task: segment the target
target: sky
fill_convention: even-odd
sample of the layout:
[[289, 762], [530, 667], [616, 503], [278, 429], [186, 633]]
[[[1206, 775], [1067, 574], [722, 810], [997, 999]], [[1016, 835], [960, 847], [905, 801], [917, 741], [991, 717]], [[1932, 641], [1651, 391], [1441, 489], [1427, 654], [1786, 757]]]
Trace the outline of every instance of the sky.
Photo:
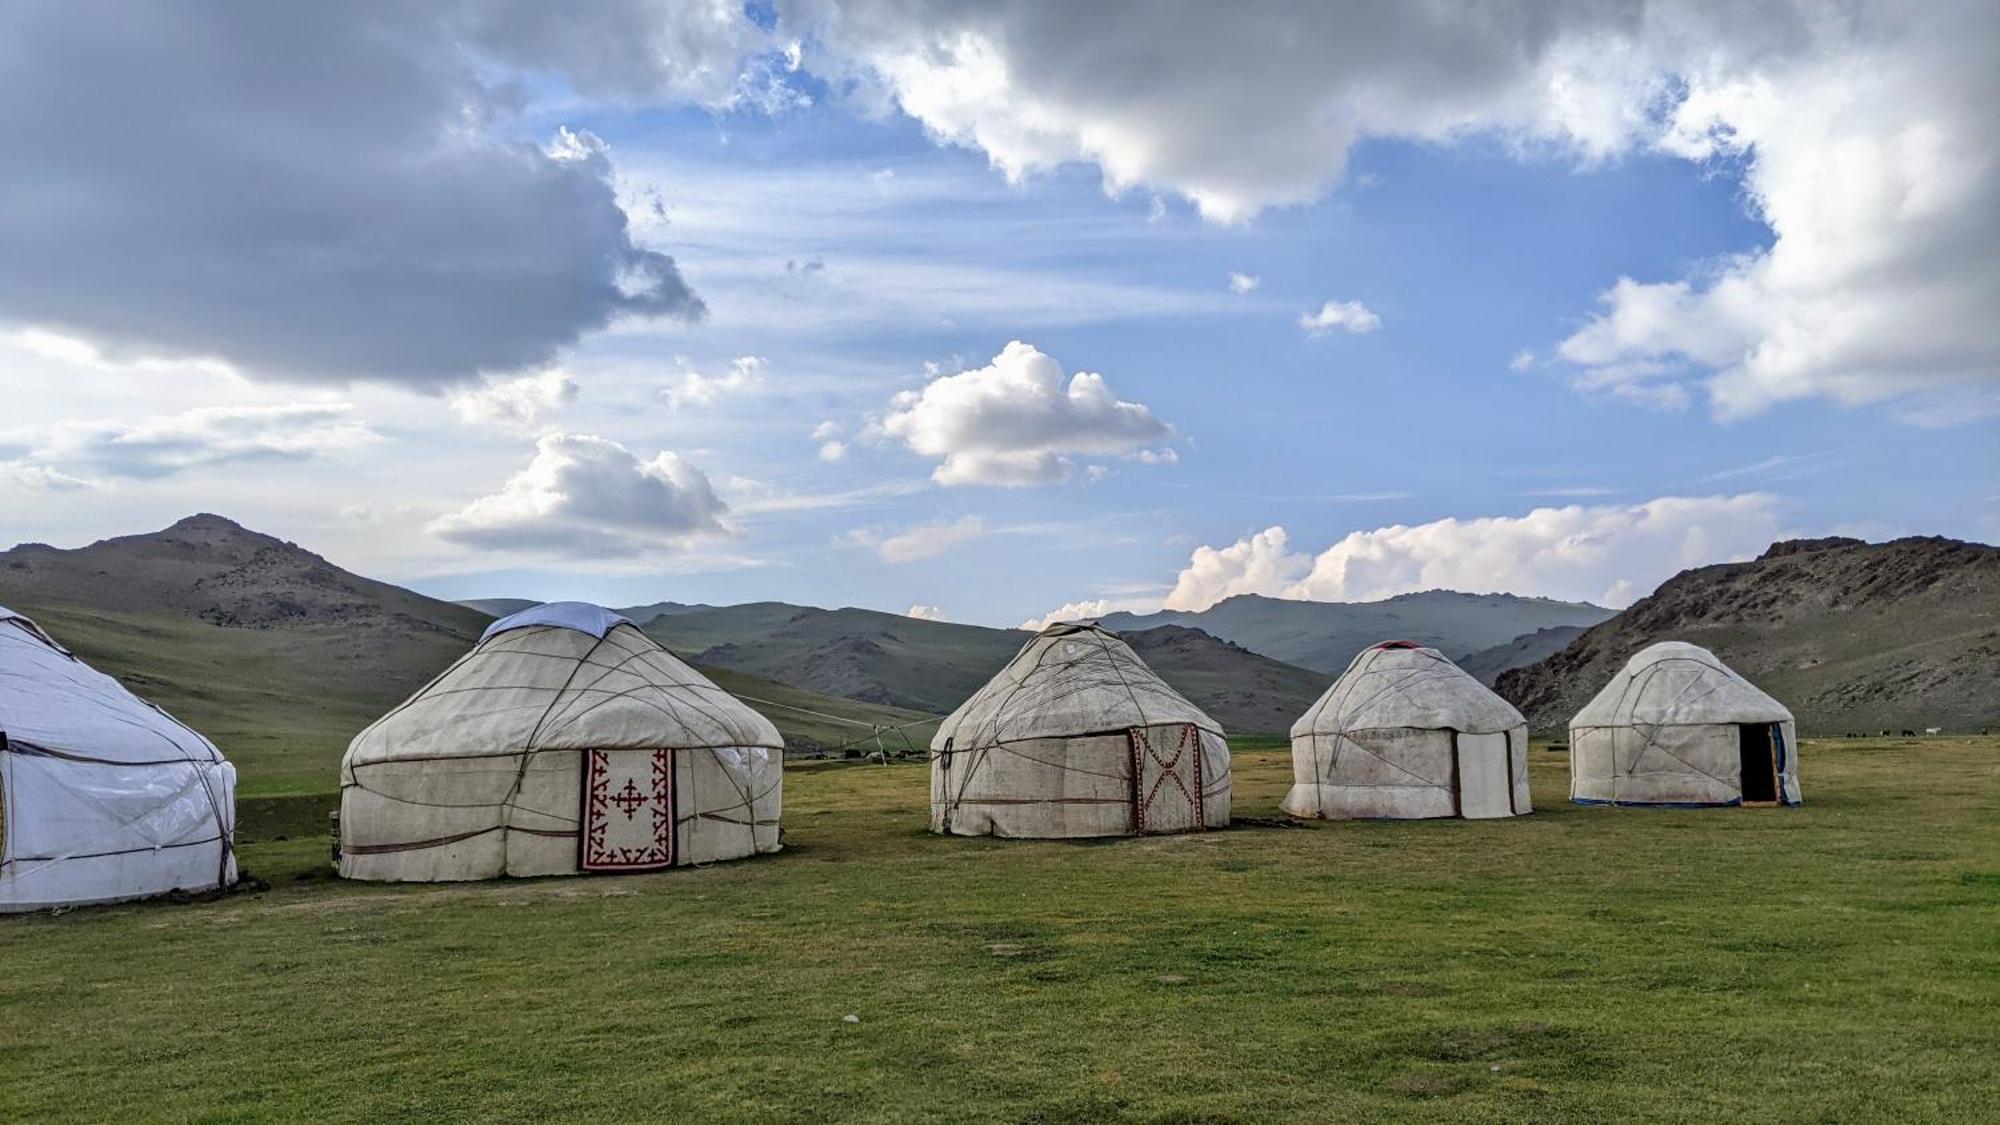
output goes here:
[[1744, 558], [1795, 535], [2000, 537], [2000, 10], [1989, 4], [1358, 3], [1094, 6], [1047, 2], [616, 3], [578, 10], [513, 2], [272, 6], [0, 3], [0, 538], [75, 546], [209, 510], [436, 597], [844, 604], [1001, 627], [1120, 609], [1199, 609], [1234, 594], [1360, 601], [1437, 587], [1628, 604], [1685, 567]]

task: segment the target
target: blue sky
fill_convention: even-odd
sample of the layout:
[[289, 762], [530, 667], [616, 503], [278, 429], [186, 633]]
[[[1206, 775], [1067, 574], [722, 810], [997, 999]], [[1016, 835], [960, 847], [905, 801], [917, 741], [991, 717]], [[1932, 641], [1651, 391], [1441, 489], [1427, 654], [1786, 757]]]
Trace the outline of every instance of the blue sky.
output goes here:
[[[720, 8], [721, 63], [648, 55], [661, 74], [573, 74], [486, 28], [486, 69], [468, 78], [444, 48], [474, 33], [447, 25], [398, 28], [439, 59], [412, 72], [455, 98], [491, 98], [485, 145], [547, 166], [513, 190], [500, 166], [429, 182], [398, 158], [380, 183], [425, 203], [357, 202], [354, 230], [422, 230], [428, 261], [406, 264], [371, 236], [315, 242], [343, 220], [337, 199], [242, 237], [258, 263], [311, 295], [249, 327], [219, 311], [78, 277], [73, 303], [0, 280], [0, 358], [26, 407], [0, 430], [0, 513], [19, 539], [75, 544], [211, 509], [300, 542], [347, 566], [442, 596], [852, 604], [1009, 626], [1053, 612], [1202, 605], [1235, 592], [1357, 600], [1439, 585], [1626, 603], [1681, 567], [1753, 555], [1780, 534], [2000, 535], [1993, 326], [1956, 314], [1995, 292], [1994, 265], [1965, 264], [1952, 247], [1991, 237], [1974, 204], [1992, 181], [1989, 131], [1964, 176], [1922, 163], [1840, 165], [1839, 152], [1913, 145], [1910, 120], [1960, 132], [1989, 118], [1977, 90], [1928, 79], [1956, 35], [1898, 38], [1902, 64], [1850, 81], [1818, 51], [1756, 53], [1737, 75], [1674, 68], [1700, 27], [1641, 29], [1629, 73], [1577, 72], [1605, 89], [1540, 107], [1546, 66], [1509, 112], [1368, 103], [1387, 78], [1300, 75], [1325, 116], [1352, 112], [1359, 126], [1298, 133], [1319, 163], [1291, 168], [1284, 111], [1215, 126], [1170, 111], [1184, 99], [1237, 97], [1088, 66], [1047, 87], [993, 95], [990, 73], [912, 71], [896, 23], [743, 22]], [[237, 250], [171, 201], [111, 199], [112, 217], [227, 271]], [[1908, 102], [1884, 123], [1828, 111], [1772, 120], [1756, 83], [1828, 102], [1889, 92]], [[359, 358], [337, 341], [290, 354], [268, 326], [290, 314], [382, 343]], [[1384, 27], [1381, 65], [1424, 73], [1435, 32]], [[1052, 17], [1013, 6], [967, 34], [1018, 49]], [[1068, 412], [1023, 388], [1056, 369], [1103, 376]], [[238, 140], [270, 177], [309, 173], [319, 158], [249, 135]], [[1901, 295], [1924, 287], [1941, 325], [1914, 324]], [[1835, 46], [1881, 52], [1865, 22]], [[1301, 320], [1331, 304], [1344, 322], [1313, 332]], [[125, 57], [72, 46], [82, 71]], [[1639, 86], [1631, 114], [1600, 113]]]

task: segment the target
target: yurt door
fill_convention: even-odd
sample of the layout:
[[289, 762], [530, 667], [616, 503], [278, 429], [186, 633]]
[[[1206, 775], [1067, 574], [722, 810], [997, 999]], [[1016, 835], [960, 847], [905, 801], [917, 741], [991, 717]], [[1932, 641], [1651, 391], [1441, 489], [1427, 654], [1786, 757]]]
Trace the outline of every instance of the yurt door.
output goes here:
[[1780, 728], [1772, 724], [1741, 724], [1739, 730], [1741, 799], [1745, 805], [1774, 804], [1779, 800], [1777, 742], [1781, 737]]
[[582, 807], [579, 866], [586, 871], [625, 872], [651, 870], [672, 866], [675, 858], [675, 783], [674, 752], [670, 750], [590, 750], [583, 752]]
[[1512, 785], [1508, 737], [1504, 732], [1491, 734], [1455, 733], [1460, 813], [1467, 818], [1494, 818], [1512, 815]]
[[1128, 734], [1133, 763], [1133, 830], [1142, 834], [1183, 832], [1205, 828], [1200, 730], [1191, 724], [1169, 724], [1130, 728]]

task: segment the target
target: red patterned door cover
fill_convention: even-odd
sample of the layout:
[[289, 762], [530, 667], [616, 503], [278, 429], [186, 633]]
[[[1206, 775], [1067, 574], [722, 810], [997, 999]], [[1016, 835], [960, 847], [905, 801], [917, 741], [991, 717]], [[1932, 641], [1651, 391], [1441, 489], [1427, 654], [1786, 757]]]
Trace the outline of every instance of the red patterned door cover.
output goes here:
[[583, 871], [629, 872], [659, 869], [673, 865], [675, 840], [674, 787], [674, 755], [672, 750], [590, 750], [583, 753], [582, 818], [579, 865]]
[[1133, 832], [1143, 834], [1169, 833], [1204, 829], [1205, 825], [1201, 742], [1198, 728], [1189, 723], [1130, 728], [1128, 732], [1133, 762]]

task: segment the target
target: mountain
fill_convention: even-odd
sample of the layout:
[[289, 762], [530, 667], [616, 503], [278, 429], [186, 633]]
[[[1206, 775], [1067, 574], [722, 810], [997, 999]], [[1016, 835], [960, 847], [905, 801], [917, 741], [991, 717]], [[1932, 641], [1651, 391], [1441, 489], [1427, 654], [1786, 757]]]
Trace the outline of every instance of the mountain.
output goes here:
[[[215, 739], [237, 763], [245, 793], [323, 790], [333, 785], [340, 756], [352, 735], [417, 689], [472, 646], [492, 615], [352, 574], [303, 548], [204, 513], [157, 532], [115, 538], [69, 550], [28, 543], [0, 553], [0, 604], [29, 615], [79, 656]], [[704, 668], [725, 688], [755, 699], [789, 741], [804, 747], [842, 745], [882, 728], [903, 728], [920, 748], [935, 728], [935, 716], [822, 695], [740, 672]], [[890, 734], [888, 748], [901, 749], [900, 734]]]
[[1616, 617], [1590, 629], [1555, 656], [1500, 675], [1495, 689], [1522, 710], [1536, 729], [1559, 729], [1639, 648], [1671, 638], [1704, 646], [1794, 711], [1803, 732], [1832, 733], [1941, 726], [1949, 730], [1977, 729], [2000, 723], [2000, 548], [1927, 536], [1874, 545], [1848, 537], [1780, 542], [1752, 562], [1715, 565], [1682, 572]]
[[1395, 596], [1381, 601], [1352, 603], [1298, 601], [1246, 595], [1228, 598], [1203, 611], [1165, 611], [1143, 615], [1116, 612], [1098, 620], [1105, 627], [1122, 633], [1171, 624], [1198, 629], [1267, 657], [1337, 676], [1360, 650], [1386, 639], [1410, 639], [1436, 648], [1455, 659], [1508, 643], [1542, 629], [1559, 626], [1591, 627], [1612, 616], [1613, 611], [1593, 605], [1502, 594], [1473, 594], [1436, 590]]
[[[860, 608], [830, 610], [766, 602], [686, 611], [653, 618], [644, 628], [662, 643], [699, 663], [749, 672], [830, 695], [941, 714], [954, 710], [1017, 653], [1030, 635], [1022, 631], [925, 620]], [[1125, 637], [1156, 672], [1227, 728], [1245, 733], [1284, 731], [1325, 686], [1324, 676], [1256, 654], [1193, 629], [1169, 627], [1126, 632]]]
[[1196, 629], [1167, 625], [1120, 635], [1154, 671], [1231, 733], [1285, 733], [1328, 687], [1331, 680], [1321, 674], [1265, 657]]
[[712, 610], [718, 607], [702, 604], [691, 604], [664, 601], [638, 606], [623, 607], [613, 610], [641, 626], [659, 617], [686, 615]]
[[259, 788], [326, 787], [348, 738], [472, 646], [489, 618], [482, 613], [349, 573], [306, 549], [204, 513], [153, 533], [119, 537], [68, 550], [28, 543], [0, 553], [0, 603], [29, 615], [80, 656], [215, 739]]
[[533, 607], [543, 603], [530, 599], [506, 598], [460, 599], [455, 604], [495, 618], [507, 616]]
[[1510, 641], [1463, 657], [1456, 661], [1462, 669], [1490, 687], [1502, 672], [1537, 663], [1562, 650], [1587, 630], [1579, 626], [1553, 626], [1517, 637]]

